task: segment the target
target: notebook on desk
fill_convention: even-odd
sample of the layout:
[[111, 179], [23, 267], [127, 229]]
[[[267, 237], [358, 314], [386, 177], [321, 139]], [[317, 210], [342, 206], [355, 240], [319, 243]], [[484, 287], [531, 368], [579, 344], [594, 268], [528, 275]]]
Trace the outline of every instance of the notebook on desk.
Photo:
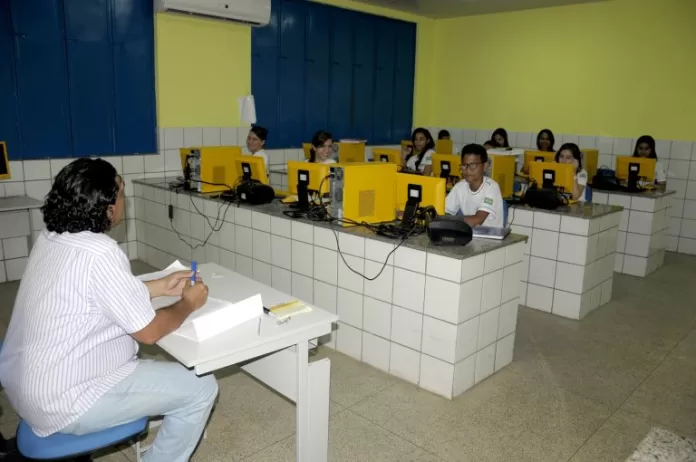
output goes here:
[[480, 238], [500, 240], [504, 239], [511, 231], [509, 227], [505, 228], [492, 227], [484, 226], [477, 226], [472, 229], [474, 239], [475, 238]]

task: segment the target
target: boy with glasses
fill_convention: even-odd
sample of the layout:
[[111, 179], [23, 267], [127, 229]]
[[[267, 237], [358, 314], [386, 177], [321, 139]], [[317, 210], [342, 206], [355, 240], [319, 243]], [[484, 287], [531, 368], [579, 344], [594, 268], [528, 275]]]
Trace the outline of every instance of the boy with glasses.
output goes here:
[[483, 225], [490, 227], [503, 228], [503, 201], [499, 186], [493, 179], [484, 176], [487, 167], [488, 157], [486, 150], [483, 146], [476, 144], [469, 144], [461, 150], [461, 172], [462, 180], [455, 185], [447, 196], [445, 208], [447, 214], [452, 215], [462, 216], [464, 221], [472, 227]]

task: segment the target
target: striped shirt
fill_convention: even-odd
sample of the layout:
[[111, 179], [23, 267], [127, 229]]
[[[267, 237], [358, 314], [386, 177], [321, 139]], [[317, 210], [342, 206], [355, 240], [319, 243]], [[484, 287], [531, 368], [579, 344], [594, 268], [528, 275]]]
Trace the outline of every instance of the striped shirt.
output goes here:
[[0, 380], [14, 409], [41, 437], [53, 434], [77, 420], [106, 392], [133, 372], [137, 364], [138, 343], [128, 334], [143, 330], [155, 317], [147, 287], [132, 274], [128, 259], [113, 239], [106, 235], [88, 232], [55, 234], [44, 230], [32, 251], [18, 292], [9, 326], [0, 355]]

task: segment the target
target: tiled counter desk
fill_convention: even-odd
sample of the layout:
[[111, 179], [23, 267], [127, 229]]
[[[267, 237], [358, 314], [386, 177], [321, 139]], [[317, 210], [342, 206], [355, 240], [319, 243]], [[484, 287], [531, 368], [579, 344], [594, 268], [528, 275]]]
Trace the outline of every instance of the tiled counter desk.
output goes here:
[[32, 230], [42, 228], [41, 214], [38, 210], [44, 202], [25, 196], [0, 197], [0, 282], [20, 280], [25, 269], [32, 242]]
[[674, 191], [655, 191], [636, 193], [611, 192], [595, 191], [593, 195], [593, 202], [624, 207], [617, 236], [617, 250], [614, 271], [640, 277], [644, 277], [660, 268], [664, 262], [667, 236], [669, 225], [671, 198], [675, 193]]
[[[503, 241], [475, 240], [465, 247], [438, 248], [430, 246], [426, 235], [412, 237], [390, 255], [398, 242], [375, 236], [363, 228], [345, 229], [316, 222], [288, 219], [278, 203], [255, 207], [232, 205], [194, 195], [169, 191], [165, 179], [135, 180], [138, 257], [159, 268], [168, 265], [173, 259], [215, 262], [339, 315], [337, 328], [325, 341], [328, 346], [438, 394], [451, 399], [512, 362], [516, 327], [525, 236], [511, 235]], [[201, 246], [192, 251], [183, 241]], [[173, 205], [173, 221], [169, 221], [169, 204]], [[224, 217], [224, 223], [214, 223], [218, 214]], [[350, 268], [375, 280], [370, 281], [353, 272]], [[206, 244], [201, 245], [213, 228], [218, 230], [212, 233]]]
[[520, 294], [520, 303], [529, 307], [573, 319], [581, 319], [593, 310], [611, 301], [617, 237], [622, 207], [599, 204], [574, 204], [551, 211], [529, 208], [525, 206], [512, 206], [507, 216], [513, 231], [530, 237], [524, 249], [522, 282]]

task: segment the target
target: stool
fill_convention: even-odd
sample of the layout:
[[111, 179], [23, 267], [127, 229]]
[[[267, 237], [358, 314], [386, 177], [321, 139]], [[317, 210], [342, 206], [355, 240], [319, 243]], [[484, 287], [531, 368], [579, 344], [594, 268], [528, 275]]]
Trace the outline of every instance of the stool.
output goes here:
[[[136, 439], [148, 428], [148, 418], [145, 417], [132, 422], [107, 429], [99, 432], [83, 435], [75, 435], [56, 433], [47, 437], [39, 437], [24, 420], [20, 420], [16, 436], [18, 450], [25, 457], [35, 460], [60, 460], [69, 458], [81, 461], [91, 461], [91, 455], [98, 450], [110, 447], [127, 440]], [[140, 442], [136, 441], [135, 445], [137, 461], [139, 462], [141, 453]]]

